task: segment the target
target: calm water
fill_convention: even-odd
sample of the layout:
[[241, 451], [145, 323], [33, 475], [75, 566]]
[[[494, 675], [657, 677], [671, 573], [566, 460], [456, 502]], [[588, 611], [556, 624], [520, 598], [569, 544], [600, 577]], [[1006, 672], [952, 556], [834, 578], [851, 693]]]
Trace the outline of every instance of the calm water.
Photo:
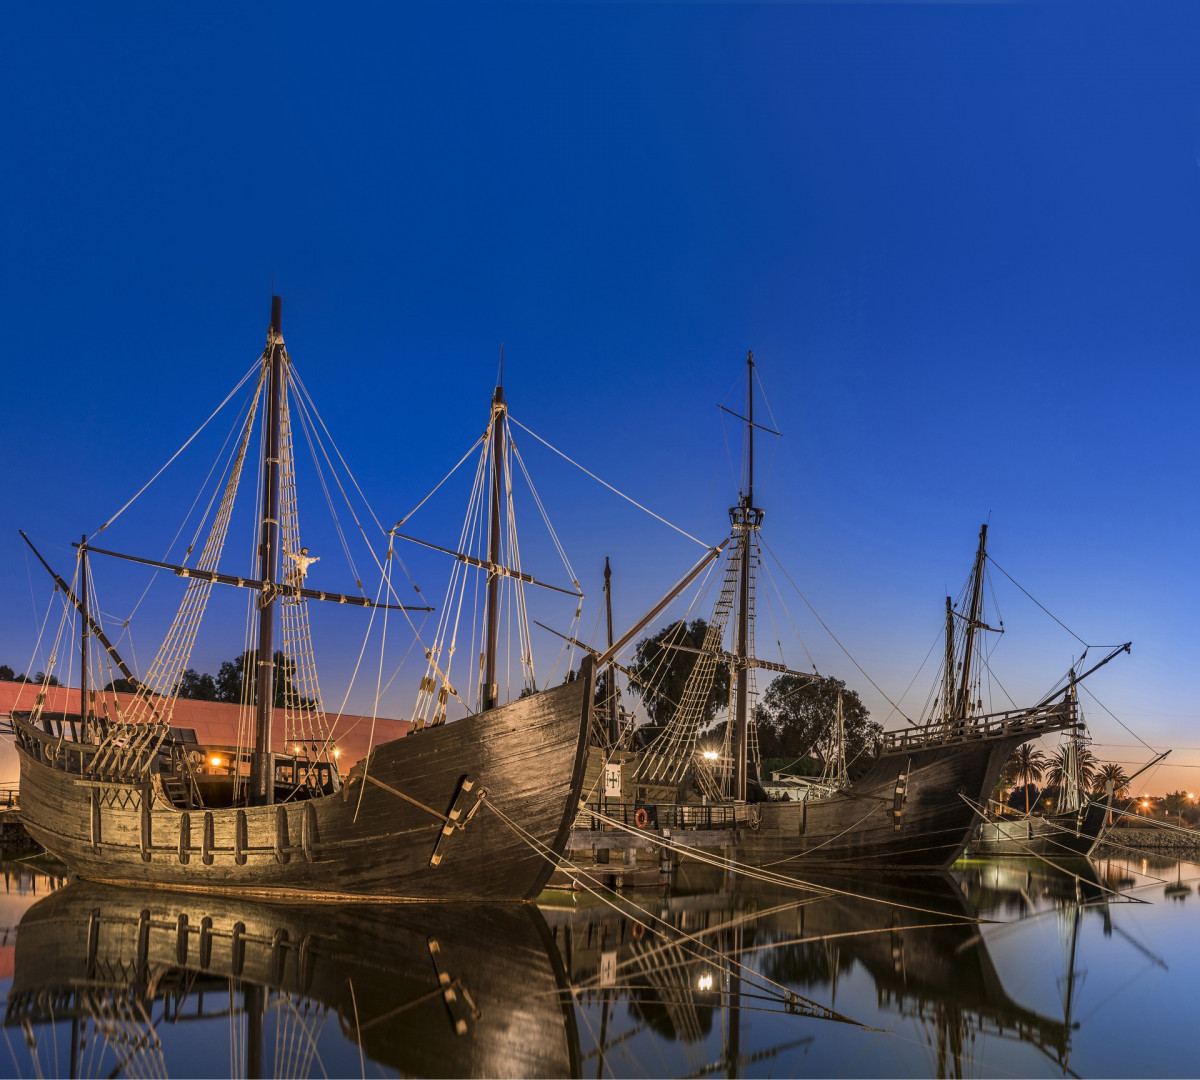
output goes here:
[[0, 900], [0, 975], [6, 996], [0, 1076], [177, 1076], [579, 1075], [588, 1076], [1196, 1076], [1199, 1066], [1194, 1037], [1200, 950], [1200, 864], [1159, 860], [1079, 861], [1057, 869], [1035, 859], [962, 862], [947, 877], [890, 881], [821, 880], [822, 894], [770, 889], [704, 867], [684, 868], [668, 887], [601, 896], [549, 892], [540, 908], [439, 905], [306, 908], [70, 884], [10, 863]]

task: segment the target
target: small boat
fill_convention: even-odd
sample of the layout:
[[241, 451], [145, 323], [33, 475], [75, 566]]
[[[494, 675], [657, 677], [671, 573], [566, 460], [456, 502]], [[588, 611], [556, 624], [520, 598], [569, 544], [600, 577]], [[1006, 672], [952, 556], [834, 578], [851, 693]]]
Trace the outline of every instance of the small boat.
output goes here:
[[[393, 610], [401, 605], [308, 588], [305, 574], [314, 559], [300, 541], [292, 429], [307, 409], [281, 330], [281, 300], [274, 297], [266, 345], [256, 367], [257, 381], [204, 543], [195, 562], [176, 565], [80, 545], [75, 589], [56, 574], [56, 583], [81, 614], [83, 673], [79, 715], [50, 715], [40, 694], [29, 714], [13, 718], [21, 772], [21, 813], [30, 834], [78, 875], [93, 881], [332, 900], [528, 900], [540, 893], [567, 841], [579, 798], [592, 716], [593, 665], [586, 660], [576, 680], [499, 706], [487, 694], [478, 712], [448, 724], [440, 717], [374, 749], [343, 777], [321, 703], [308, 619], [308, 604], [330, 602]], [[173, 705], [213, 585], [250, 590], [258, 637], [245, 655], [242, 702], [253, 737], [235, 748], [197, 745], [172, 723]], [[168, 570], [188, 583], [170, 632], [144, 679], [138, 681], [116, 652], [89, 605], [88, 554], [114, 555]], [[265, 447], [258, 475], [257, 566], [239, 575], [218, 570], [247, 449], [256, 442]], [[87, 656], [98, 646], [99, 656], [118, 665], [135, 692], [131, 706], [115, 715], [88, 689]], [[264, 414], [264, 435], [250, 439], [259, 410]], [[282, 623], [283, 650], [274, 647]]]

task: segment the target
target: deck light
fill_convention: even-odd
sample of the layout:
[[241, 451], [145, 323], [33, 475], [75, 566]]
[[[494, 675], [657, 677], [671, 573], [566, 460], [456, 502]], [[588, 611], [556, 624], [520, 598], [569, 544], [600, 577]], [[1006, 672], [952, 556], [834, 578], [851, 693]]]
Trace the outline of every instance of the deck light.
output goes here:
[[698, 989], [701, 991], [708, 991], [712, 989], [713, 979], [711, 974], [705, 974], [700, 976], [698, 982]]
[[717, 752], [709, 750], [707, 751], [703, 751], [702, 755], [705, 760], [716, 760], [718, 756]]
[[222, 762], [220, 758], [215, 756], [210, 759], [211, 766], [215, 767], [220, 767]]

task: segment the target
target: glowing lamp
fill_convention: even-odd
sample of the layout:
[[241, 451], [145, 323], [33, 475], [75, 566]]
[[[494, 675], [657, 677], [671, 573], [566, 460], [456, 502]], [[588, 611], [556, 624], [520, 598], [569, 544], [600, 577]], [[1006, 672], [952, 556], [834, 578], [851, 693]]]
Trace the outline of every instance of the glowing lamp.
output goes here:
[[713, 979], [711, 974], [701, 975], [698, 981], [698, 989], [701, 991], [708, 991], [712, 989]]
[[210, 764], [214, 767], [220, 767], [222, 763], [220, 757], [212, 757], [210, 760]]

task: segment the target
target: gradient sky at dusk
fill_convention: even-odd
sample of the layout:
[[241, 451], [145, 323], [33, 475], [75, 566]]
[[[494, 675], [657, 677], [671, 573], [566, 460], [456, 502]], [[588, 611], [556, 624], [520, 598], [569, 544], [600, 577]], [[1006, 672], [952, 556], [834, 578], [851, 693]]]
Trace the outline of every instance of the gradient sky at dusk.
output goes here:
[[[47, 578], [25, 555], [21, 527], [68, 573], [71, 541], [98, 529], [206, 417], [262, 351], [272, 288], [282, 295], [289, 350], [354, 472], [386, 525], [409, 511], [482, 432], [503, 341], [506, 390], [514, 418], [689, 533], [714, 542], [726, 533], [741, 435], [716, 404], [741, 409], [745, 351], [752, 349], [779, 440], [762, 440], [756, 494], [767, 515], [763, 537], [825, 621], [891, 698], [902, 694], [941, 629], [943, 596], [960, 588], [985, 519], [995, 560], [1088, 644], [1135, 643], [1088, 685], [1109, 713], [1084, 696], [1099, 756], [1137, 767], [1154, 748], [1179, 747], [1147, 788], [1200, 787], [1196, 443], [1200, 342], [1200, 7], [1192, 3], [980, 3], [243, 5], [7, 3], [0, 17], [0, 192], [5, 238], [0, 284], [5, 413], [0, 449], [7, 498], [0, 519], [0, 661], [22, 671], [46, 666], [32, 651], [48, 599]], [[619, 501], [526, 437], [520, 445], [588, 596], [581, 630], [593, 633], [605, 554], [613, 558], [618, 624], [631, 622], [696, 558], [699, 548]], [[1008, 632], [992, 656], [995, 674], [1018, 702], [1042, 693], [1083, 649], [996, 574], [996, 593]], [[190, 499], [186, 470], [154, 488], [111, 532], [110, 545], [157, 557]], [[880, 721], [890, 712], [784, 583], [789, 608], [820, 668], [858, 687]], [[325, 635], [327, 698], [337, 698], [358, 646], [348, 619]], [[404, 552], [427, 595], [440, 603], [444, 557]], [[412, 531], [452, 545], [458, 509], [415, 516]], [[241, 645], [201, 638], [193, 666], [212, 671]], [[128, 614], [140, 587], [112, 572], [109, 613]], [[385, 708], [407, 716], [411, 665]], [[775, 611], [788, 662], [808, 662]], [[934, 670], [927, 668], [902, 704], [917, 710]], [[537, 570], [543, 547], [531, 523], [525, 569]], [[767, 619], [758, 626], [759, 654], [778, 656]], [[325, 545], [326, 586], [346, 580]]]

